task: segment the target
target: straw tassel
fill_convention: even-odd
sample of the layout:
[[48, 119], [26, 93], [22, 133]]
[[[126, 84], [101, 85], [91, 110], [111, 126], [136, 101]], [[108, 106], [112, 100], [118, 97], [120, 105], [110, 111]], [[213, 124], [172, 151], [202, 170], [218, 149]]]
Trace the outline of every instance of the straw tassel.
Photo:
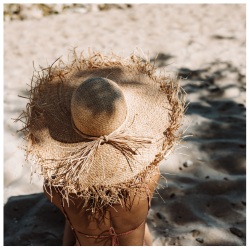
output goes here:
[[[52, 182], [61, 182], [67, 180], [70, 182], [75, 182], [80, 176], [83, 171], [88, 172], [92, 165], [96, 154], [99, 148], [102, 143], [106, 143], [111, 145], [118, 150], [123, 154], [127, 161], [131, 171], [133, 172], [132, 166], [131, 166], [134, 159], [134, 155], [138, 155], [138, 148], [144, 147], [149, 144], [151, 144], [155, 141], [151, 138], [143, 137], [129, 135], [124, 131], [120, 131], [119, 127], [116, 131], [115, 131], [108, 135], [98, 137], [85, 135], [77, 129], [72, 118], [72, 126], [76, 132], [84, 138], [89, 140], [88, 142], [84, 143], [84, 145], [73, 152], [61, 158], [57, 159], [48, 159], [51, 161], [57, 161], [56, 168], [55, 178]], [[49, 161], [46, 165], [49, 167]]]
[[[91, 140], [85, 143], [82, 147], [78, 149], [74, 152], [56, 161], [60, 161], [61, 164], [58, 164], [58, 169], [63, 168], [66, 170], [57, 175], [60, 176], [60, 179], [63, 175], [67, 175], [67, 178], [77, 178], [84, 169], [88, 172], [93, 162], [98, 149], [102, 143], [107, 143], [111, 145], [122, 153], [126, 159], [129, 165], [132, 172], [131, 161], [135, 160], [133, 156], [138, 154], [138, 148], [145, 147], [145, 145], [154, 143], [152, 138], [141, 137], [129, 135], [123, 131], [117, 130], [110, 134], [98, 137], [86, 135], [77, 129], [72, 118], [72, 126], [76, 132], [86, 139]], [[70, 164], [71, 168], [66, 167]]]

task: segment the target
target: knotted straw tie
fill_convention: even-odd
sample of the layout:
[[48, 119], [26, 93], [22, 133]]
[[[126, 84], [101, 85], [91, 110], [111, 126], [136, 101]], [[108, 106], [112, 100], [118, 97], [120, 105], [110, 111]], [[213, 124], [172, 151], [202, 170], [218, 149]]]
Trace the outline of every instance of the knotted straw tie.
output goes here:
[[[126, 131], [121, 131], [122, 126], [126, 123], [128, 118], [128, 113], [123, 124], [117, 129], [108, 135], [98, 136], [90, 136], [83, 133], [76, 127], [72, 117], [71, 120], [72, 126], [75, 132], [76, 132], [84, 138], [89, 140], [92, 141], [97, 141], [87, 150], [89, 151], [89, 155], [93, 155], [92, 153], [97, 151], [102, 142], [107, 143], [111, 145], [120, 151], [125, 157], [130, 167], [131, 171], [133, 171], [129, 162], [134, 159], [133, 155], [137, 155], [138, 151], [136, 150], [141, 147], [145, 147], [146, 144], [152, 144], [153, 142], [153, 138], [147, 137], [142, 137], [130, 135], [125, 132]], [[83, 149], [82, 153], [85, 154], [85, 152]]]

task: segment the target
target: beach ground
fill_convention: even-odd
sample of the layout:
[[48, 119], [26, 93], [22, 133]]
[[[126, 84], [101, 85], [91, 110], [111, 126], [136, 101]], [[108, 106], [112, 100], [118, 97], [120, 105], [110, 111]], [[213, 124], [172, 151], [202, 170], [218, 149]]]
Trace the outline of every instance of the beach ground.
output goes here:
[[16, 148], [22, 143], [22, 135], [11, 136], [15, 131], [21, 128], [21, 124], [13, 122], [12, 118], [17, 118], [25, 107], [28, 100], [17, 96], [26, 96], [33, 70], [33, 66], [38, 69], [52, 63], [60, 56], [67, 61], [69, 50], [76, 46], [79, 54], [83, 49], [87, 55], [88, 48], [105, 53], [113, 51], [124, 57], [131, 55], [136, 46], [146, 54], [150, 51], [149, 58], [153, 61], [158, 54], [156, 63], [161, 71], [165, 70], [167, 75], [182, 77], [180, 84], [188, 94], [187, 101], [190, 102], [183, 130], [187, 128], [185, 135], [193, 135], [184, 139], [186, 143], [160, 165], [161, 174], [168, 180], [161, 179], [160, 184], [165, 187], [158, 190], [159, 194], [155, 194], [147, 220], [152, 237], [154, 246], [168, 246], [172, 245], [193, 246], [233, 245], [237, 246], [246, 245], [246, 4], [241, 4], [137, 4], [128, 6], [99, 7], [95, 5], [78, 6], [63, 12], [63, 6], [51, 7], [55, 9], [46, 16], [36, 7], [25, 7], [20, 18], [6, 13], [4, 24], [4, 245], [61, 245], [64, 223], [64, 215], [48, 201], [42, 191], [42, 180], [35, 175], [30, 185], [30, 163], [25, 162], [24, 152]]

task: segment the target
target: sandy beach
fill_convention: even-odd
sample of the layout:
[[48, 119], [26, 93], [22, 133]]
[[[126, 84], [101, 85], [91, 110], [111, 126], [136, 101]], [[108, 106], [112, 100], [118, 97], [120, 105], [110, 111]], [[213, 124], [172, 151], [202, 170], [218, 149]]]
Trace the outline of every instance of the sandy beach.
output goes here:
[[105, 53], [113, 52], [125, 57], [131, 55], [136, 46], [151, 58], [152, 63], [157, 55], [156, 63], [161, 71], [165, 70], [167, 75], [179, 75], [181, 85], [188, 95], [189, 108], [186, 113], [186, 120], [182, 130], [186, 130], [185, 135], [190, 135], [168, 159], [161, 162], [160, 169], [167, 182], [162, 178], [159, 183], [165, 187], [158, 189], [159, 194], [155, 194], [147, 220], [153, 241], [153, 246], [246, 246], [246, 4], [134, 4], [127, 6], [101, 7], [97, 5], [89, 5], [62, 12], [63, 6], [54, 6], [54, 14], [43, 16], [39, 10], [28, 7], [24, 9], [22, 18], [5, 17], [4, 26], [4, 246], [61, 246], [65, 219], [63, 215], [44, 195], [42, 189], [43, 180], [34, 175], [30, 185], [30, 163], [25, 162], [24, 152], [17, 148], [22, 142], [22, 134], [12, 135], [23, 124], [13, 122], [25, 108], [28, 99], [18, 97], [18, 95], [26, 97], [33, 71], [33, 66], [38, 69], [50, 65], [61, 55], [66, 62], [70, 51], [75, 46], [77, 54], [83, 51], [87, 54], [88, 48]]

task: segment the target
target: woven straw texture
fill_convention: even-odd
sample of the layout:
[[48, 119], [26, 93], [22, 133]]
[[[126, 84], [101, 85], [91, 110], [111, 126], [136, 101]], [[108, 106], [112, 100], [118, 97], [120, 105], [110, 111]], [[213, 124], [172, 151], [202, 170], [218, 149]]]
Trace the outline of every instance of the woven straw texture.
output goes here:
[[[150, 180], [150, 176], [163, 158], [170, 153], [179, 142], [181, 135], [178, 131], [182, 124], [185, 105], [185, 92], [178, 84], [177, 80], [164, 75], [158, 77], [154, 76], [155, 68], [147, 58], [142, 58], [134, 53], [131, 57], [125, 59], [113, 54], [106, 56], [94, 52], [85, 57], [81, 54], [79, 58], [73, 50], [74, 60], [66, 64], [61, 59], [56, 66], [52, 66], [35, 73], [32, 79], [29, 101], [27, 109], [17, 120], [22, 120], [25, 125], [21, 130], [28, 144], [24, 148], [34, 163], [39, 165], [38, 171], [53, 187], [60, 187], [60, 191], [66, 199], [70, 193], [75, 193], [86, 199], [101, 199], [103, 204], [119, 203], [118, 191], [133, 188], [139, 190], [142, 184], [142, 180]], [[84, 164], [86, 156], [86, 145], [91, 145], [92, 141], [82, 137], [72, 126], [72, 119], [76, 128], [86, 135], [99, 136], [110, 134], [122, 125], [122, 133], [126, 136], [153, 138], [153, 143], [146, 144], [142, 143], [133, 148], [135, 153], [128, 160], [121, 151], [108, 142], [100, 144], [94, 155], [88, 163]], [[106, 78], [102, 82], [99, 77]], [[81, 106], [87, 107], [84, 111]]]
[[127, 112], [127, 106], [126, 101], [121, 88], [115, 83], [108, 79], [95, 77], [87, 80], [80, 84], [77, 88], [73, 94], [71, 102], [71, 113], [74, 123], [78, 130], [85, 134], [89, 135], [98, 136], [107, 135], [111, 133], [120, 127], [126, 118]]

